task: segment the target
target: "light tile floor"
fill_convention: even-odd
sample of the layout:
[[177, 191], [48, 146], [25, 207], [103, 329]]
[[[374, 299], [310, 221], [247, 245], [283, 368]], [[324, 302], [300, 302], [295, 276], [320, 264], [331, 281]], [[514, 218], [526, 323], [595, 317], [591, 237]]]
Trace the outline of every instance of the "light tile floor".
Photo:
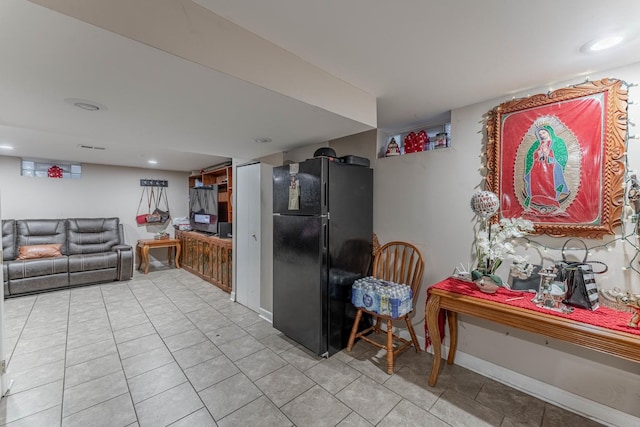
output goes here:
[[598, 424], [541, 401], [455, 365], [444, 367], [436, 388], [429, 387], [425, 379], [431, 365], [431, 354], [409, 350], [398, 358], [395, 375], [387, 376], [384, 353], [358, 342], [351, 353], [343, 351], [327, 359], [318, 358], [286, 338], [254, 312], [229, 300], [229, 295], [184, 270], [162, 269], [143, 275], [136, 273], [132, 281], [83, 287], [5, 300], [6, 357], [9, 361], [8, 376], [13, 382], [9, 395], [0, 401], [0, 425], [25, 426], [294, 426], [594, 426]]

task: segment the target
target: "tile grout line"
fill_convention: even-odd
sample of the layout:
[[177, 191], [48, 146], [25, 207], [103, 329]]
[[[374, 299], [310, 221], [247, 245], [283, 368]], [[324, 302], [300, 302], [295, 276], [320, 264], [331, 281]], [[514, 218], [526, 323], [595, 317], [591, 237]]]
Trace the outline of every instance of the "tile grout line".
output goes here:
[[[139, 298], [132, 289], [130, 289], [136, 300], [139, 304], [159, 338], [162, 340], [163, 344], [171, 356], [171, 357], [178, 367], [182, 372], [186, 379], [186, 382], [188, 382], [194, 391], [203, 406], [197, 410], [205, 408], [213, 420], [214, 418], [208, 408], [191, 382], [180, 365], [162, 337], [160, 335], [154, 323], [149, 317], [147, 312], [144, 307], [140, 302]], [[166, 297], [168, 298], [172, 305], [173, 305], [183, 314], [179, 307], [174, 304], [172, 299], [160, 288], [153, 282], [153, 279], [150, 279], [151, 283]], [[180, 384], [163, 391], [161, 392], [142, 401], [144, 401], [156, 396], [181, 385], [185, 383], [184, 382]], [[134, 410], [139, 423], [140, 421], [137, 415], [137, 411], [134, 403]], [[172, 277], [173, 280], [180, 283], [181, 286], [185, 286], [177, 279]], [[193, 324], [193, 323], [187, 316], [187, 320]], [[127, 380], [127, 386], [129, 387], [128, 383], [128, 379], [124, 378]], [[185, 415], [187, 416], [180, 418], [180, 419], [184, 418], [189, 415]], [[197, 328], [195, 324], [193, 325]], [[177, 419], [174, 423], [178, 421]], [[122, 358], [121, 361], [122, 364]]]

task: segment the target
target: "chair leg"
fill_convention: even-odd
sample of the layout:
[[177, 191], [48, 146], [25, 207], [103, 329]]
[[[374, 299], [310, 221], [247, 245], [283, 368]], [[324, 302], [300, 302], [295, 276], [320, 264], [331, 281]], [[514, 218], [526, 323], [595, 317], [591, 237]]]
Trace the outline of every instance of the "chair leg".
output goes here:
[[376, 317], [375, 332], [377, 334], [379, 334], [381, 329], [381, 323], [382, 321], [380, 317]]
[[348, 353], [352, 350], [360, 321], [362, 316], [362, 310], [358, 309], [355, 317], [351, 332], [349, 338], [347, 348]]
[[394, 360], [393, 337], [393, 329], [392, 320], [388, 318], [387, 323], [387, 342], [386, 347], [387, 353], [386, 357], [387, 361], [387, 372], [389, 375], [393, 374], [394, 366]]
[[411, 320], [407, 317], [405, 317], [405, 319], [411, 338], [414, 347], [417, 353], [421, 352], [420, 351], [420, 346], [414, 329], [412, 325]]

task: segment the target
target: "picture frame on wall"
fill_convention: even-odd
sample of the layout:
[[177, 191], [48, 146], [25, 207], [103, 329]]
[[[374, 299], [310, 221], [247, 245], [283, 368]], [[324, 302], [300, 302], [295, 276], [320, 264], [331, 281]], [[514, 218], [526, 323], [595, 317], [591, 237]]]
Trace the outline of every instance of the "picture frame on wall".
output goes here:
[[603, 79], [503, 103], [489, 112], [487, 126], [487, 188], [498, 195], [501, 205], [498, 219], [523, 217], [534, 222], [536, 234], [598, 238], [615, 233], [614, 229], [620, 225], [624, 194], [625, 156], [627, 125], [627, 90], [625, 82], [615, 79]]

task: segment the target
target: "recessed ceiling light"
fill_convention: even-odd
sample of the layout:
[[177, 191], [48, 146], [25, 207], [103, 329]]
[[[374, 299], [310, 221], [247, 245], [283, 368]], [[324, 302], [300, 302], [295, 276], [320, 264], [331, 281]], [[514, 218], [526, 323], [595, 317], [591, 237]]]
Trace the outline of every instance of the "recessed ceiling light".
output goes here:
[[256, 138], [255, 137], [254, 142], [259, 143], [268, 143], [272, 142], [272, 139], [268, 138]]
[[589, 42], [582, 46], [581, 52], [586, 53], [590, 53], [597, 52], [609, 49], [614, 47], [620, 44], [624, 41], [624, 37], [621, 35], [612, 35], [614, 36], [609, 36], [598, 39], [593, 40]]
[[156, 164], [159, 163], [155, 160], [148, 160], [148, 163], [151, 164]]
[[92, 101], [83, 99], [73, 98], [65, 98], [64, 101], [69, 104], [81, 109], [88, 111], [93, 111], [106, 110], [107, 107], [99, 103]]
[[12, 150], [14, 149], [15, 148], [9, 145], [0, 145], [0, 149], [11, 150]]

